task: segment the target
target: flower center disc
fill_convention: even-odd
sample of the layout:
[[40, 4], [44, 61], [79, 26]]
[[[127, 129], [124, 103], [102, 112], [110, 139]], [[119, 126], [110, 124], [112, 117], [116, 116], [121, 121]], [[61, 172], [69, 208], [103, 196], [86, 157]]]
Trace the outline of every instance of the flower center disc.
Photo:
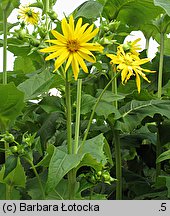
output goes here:
[[75, 52], [79, 50], [80, 46], [78, 41], [76, 40], [69, 40], [67, 44], [67, 49], [71, 52]]

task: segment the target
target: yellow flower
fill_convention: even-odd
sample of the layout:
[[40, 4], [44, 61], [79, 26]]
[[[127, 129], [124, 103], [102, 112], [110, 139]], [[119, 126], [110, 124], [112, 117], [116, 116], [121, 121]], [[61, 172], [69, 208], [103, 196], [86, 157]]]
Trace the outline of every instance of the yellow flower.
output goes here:
[[39, 16], [39, 12], [35, 12], [33, 9], [28, 6], [24, 6], [20, 5], [19, 7], [18, 14], [19, 14], [18, 18], [23, 20], [25, 23], [29, 24], [36, 25], [38, 24]]
[[104, 48], [100, 45], [96, 43], [87, 43], [98, 33], [99, 29], [98, 28], [94, 30], [93, 31], [94, 24], [90, 25], [86, 22], [83, 26], [82, 23], [82, 18], [79, 18], [75, 27], [74, 20], [72, 15], [71, 15], [68, 22], [65, 17], [61, 23], [62, 31], [63, 35], [53, 29], [51, 32], [56, 39], [52, 40], [48, 40], [46, 41], [55, 44], [51, 46], [40, 50], [40, 51], [45, 53], [52, 52], [45, 60], [55, 59], [56, 57], [55, 64], [55, 72], [65, 61], [66, 63], [65, 68], [65, 72], [66, 72], [71, 64], [75, 80], [77, 80], [79, 72], [79, 66], [82, 68], [85, 73], [88, 73], [88, 69], [84, 61], [85, 60], [93, 63], [97, 61], [95, 57], [92, 53], [91, 51], [98, 51], [102, 52]]
[[138, 93], [140, 93], [141, 87], [141, 85], [140, 76], [148, 82], [150, 82], [146, 76], [144, 72], [148, 72], [153, 73], [157, 71], [152, 71], [147, 69], [143, 69], [140, 65], [144, 64], [150, 61], [150, 59], [148, 58], [142, 59], [138, 58], [140, 57], [129, 52], [125, 53], [122, 46], [120, 46], [122, 45], [118, 46], [117, 55], [111, 54], [107, 54], [108, 57], [111, 58], [111, 64], [117, 65], [117, 70], [120, 71], [121, 71], [121, 76], [122, 84], [124, 84], [129, 80], [131, 76], [136, 76], [136, 82]]
[[137, 43], [142, 39], [140, 38], [137, 39], [133, 41], [134, 42], [129, 41], [124, 44], [120, 45], [121, 46], [122, 46], [125, 51], [125, 52], [129, 52], [133, 54], [138, 56], [139, 54], [139, 52], [141, 49], [140, 45]]

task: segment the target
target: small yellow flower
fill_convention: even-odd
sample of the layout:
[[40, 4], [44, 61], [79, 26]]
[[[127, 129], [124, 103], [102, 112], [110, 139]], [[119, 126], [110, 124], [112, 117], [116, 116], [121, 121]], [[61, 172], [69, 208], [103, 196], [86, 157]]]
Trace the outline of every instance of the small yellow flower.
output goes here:
[[85, 73], [88, 73], [88, 69], [84, 61], [85, 60], [93, 63], [97, 61], [95, 57], [92, 53], [91, 51], [98, 51], [102, 52], [104, 48], [100, 45], [96, 43], [87, 43], [98, 33], [99, 29], [97, 28], [93, 31], [94, 24], [90, 25], [86, 22], [83, 26], [82, 23], [82, 18], [79, 18], [76, 25], [75, 26], [74, 20], [72, 15], [71, 15], [68, 22], [65, 17], [61, 23], [62, 31], [63, 35], [53, 29], [51, 32], [56, 39], [52, 40], [48, 40], [46, 41], [55, 44], [51, 46], [40, 50], [40, 51], [45, 53], [52, 52], [45, 60], [56, 59], [55, 62], [55, 72], [65, 61], [66, 63], [65, 68], [65, 72], [66, 72], [71, 64], [75, 80], [77, 80], [79, 72], [79, 66], [82, 68]]
[[146, 76], [144, 72], [146, 72], [153, 73], [157, 71], [146, 70], [148, 69], [143, 69], [140, 65], [144, 64], [150, 61], [150, 58], [140, 59], [138, 55], [135, 55], [130, 52], [125, 53], [122, 46], [120, 44], [117, 49], [117, 55], [111, 54], [107, 54], [108, 57], [111, 58], [111, 64], [117, 65], [117, 70], [120, 71], [121, 71], [121, 76], [122, 84], [124, 84], [129, 80], [131, 76], [136, 76], [136, 82], [138, 93], [140, 93], [141, 87], [141, 85], [140, 76], [148, 82], [150, 82]]
[[35, 12], [33, 9], [28, 6], [23, 6], [21, 5], [19, 6], [18, 15], [19, 13], [18, 18], [21, 19], [27, 24], [37, 25], [39, 20], [39, 12]]
[[142, 39], [140, 38], [139, 38], [133, 41], [129, 41], [124, 44], [120, 45], [121, 46], [122, 46], [125, 51], [125, 52], [129, 52], [133, 54], [138, 56], [139, 55], [139, 51], [141, 50], [140, 44], [137, 43]]

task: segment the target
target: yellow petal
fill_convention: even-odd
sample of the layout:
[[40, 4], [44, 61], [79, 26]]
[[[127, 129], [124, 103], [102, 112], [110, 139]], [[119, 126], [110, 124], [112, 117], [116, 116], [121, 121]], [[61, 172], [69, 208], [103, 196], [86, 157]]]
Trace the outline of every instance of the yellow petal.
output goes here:
[[58, 48], [58, 46], [54, 46], [56, 45], [52, 46], [42, 49], [38, 50], [41, 52], [47, 53], [48, 52], [53, 52], [57, 50]]
[[46, 59], [44, 60], [48, 60], [53, 59], [57, 57], [67, 51], [65, 50], [67, 49], [60, 49], [55, 52], [46, 57]]
[[54, 72], [61, 66], [68, 57], [69, 56], [69, 52], [67, 51], [63, 52], [65, 53], [61, 53], [63, 54], [59, 56], [55, 62], [55, 68]]
[[69, 19], [69, 25], [72, 32], [74, 32], [74, 19], [72, 14]]
[[87, 49], [86, 49], [83, 47], [82, 46], [79, 50], [80, 52], [93, 56], [93, 58], [95, 58], [93, 54]]
[[126, 67], [125, 66], [121, 72], [121, 79], [123, 85], [124, 83], [124, 82], [127, 76], [128, 72], [128, 68]]
[[98, 51], [103, 52], [104, 46], [103, 48], [100, 44], [94, 43], [81, 43], [81, 46], [91, 51]]
[[64, 43], [58, 40], [46, 40], [45, 42], [51, 43], [55, 44], [59, 46], [66, 46], [66, 42]]
[[73, 54], [72, 67], [75, 80], [77, 80], [79, 72], [79, 67], [77, 59], [75, 58], [75, 54]]
[[77, 35], [79, 30], [80, 30], [82, 23], [82, 18], [79, 18], [76, 25], [75, 31], [75, 35]]
[[79, 29], [77, 29], [77, 34], [79, 38], [81, 38], [85, 30], [89, 24], [87, 23], [86, 23]]
[[99, 30], [97, 27], [94, 31], [85, 36], [81, 38], [80, 39], [81, 42], [85, 42], [89, 41], [93, 38], [95, 37]]
[[64, 35], [64, 37], [68, 39], [69, 35], [69, 29], [68, 24], [66, 18], [63, 18], [61, 22], [62, 31]]
[[82, 57], [77, 54], [75, 54], [75, 56], [79, 64], [85, 73], [88, 73], [88, 69], [85, 63], [82, 58]]
[[73, 57], [72, 53], [71, 55], [70, 53], [66, 64], [65, 71], [66, 72], [67, 71], [69, 66], [70, 66], [70, 65], [72, 61]]
[[86, 60], [90, 62], [95, 63], [96, 61], [95, 57], [94, 55], [92, 59], [88, 54], [87, 54], [83, 52], [79, 51], [77, 52], [80, 56], [81, 57]]
[[138, 93], [140, 93], [141, 87], [140, 77], [139, 76], [137, 72], [136, 74], [136, 82]]
[[56, 38], [60, 41], [64, 43], [66, 43], [66, 38], [62, 35], [56, 31], [55, 30], [51, 30], [51, 32], [55, 38]]

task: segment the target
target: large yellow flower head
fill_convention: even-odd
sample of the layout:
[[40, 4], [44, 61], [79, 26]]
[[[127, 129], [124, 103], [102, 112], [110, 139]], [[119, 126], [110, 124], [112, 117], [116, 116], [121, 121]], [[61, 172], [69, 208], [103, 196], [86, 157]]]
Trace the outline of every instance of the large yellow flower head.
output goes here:
[[82, 68], [85, 73], [88, 73], [88, 69], [84, 61], [85, 60], [89, 62], [94, 63], [96, 60], [95, 56], [93, 55], [91, 51], [98, 51], [102, 52], [104, 48], [100, 45], [96, 43], [87, 43], [98, 33], [99, 29], [97, 28], [93, 31], [94, 24], [90, 25], [86, 22], [83, 26], [82, 23], [82, 18], [79, 18], [76, 25], [75, 24], [74, 20], [72, 15], [71, 15], [68, 22], [66, 18], [65, 18], [61, 21], [62, 33], [64, 34], [61, 34], [53, 29], [51, 32], [56, 39], [52, 40], [48, 40], [46, 41], [55, 44], [51, 46], [40, 50], [40, 51], [45, 53], [52, 52], [45, 60], [55, 59], [55, 72], [64, 62], [66, 63], [65, 68], [65, 72], [66, 72], [71, 64], [75, 80], [77, 80], [79, 72], [79, 66]]
[[150, 61], [150, 58], [140, 59], [138, 55], [134, 55], [133, 53], [129, 52], [126, 53], [123, 49], [124, 48], [120, 45], [117, 49], [117, 55], [111, 54], [107, 54], [108, 57], [111, 58], [111, 64], [117, 65], [117, 70], [121, 72], [121, 76], [122, 84], [124, 84], [129, 80], [131, 76], [135, 76], [136, 78], [136, 82], [138, 93], [140, 93], [141, 89], [141, 85], [140, 76], [148, 82], [150, 82], [146, 76], [144, 72], [148, 72], [153, 73], [157, 71], [152, 71], [147, 69], [143, 69], [140, 65], [144, 64]]
[[21, 19], [27, 24], [37, 25], [39, 20], [39, 12], [35, 12], [34, 9], [33, 9], [28, 6], [24, 6], [20, 5], [18, 11], [18, 18]]

